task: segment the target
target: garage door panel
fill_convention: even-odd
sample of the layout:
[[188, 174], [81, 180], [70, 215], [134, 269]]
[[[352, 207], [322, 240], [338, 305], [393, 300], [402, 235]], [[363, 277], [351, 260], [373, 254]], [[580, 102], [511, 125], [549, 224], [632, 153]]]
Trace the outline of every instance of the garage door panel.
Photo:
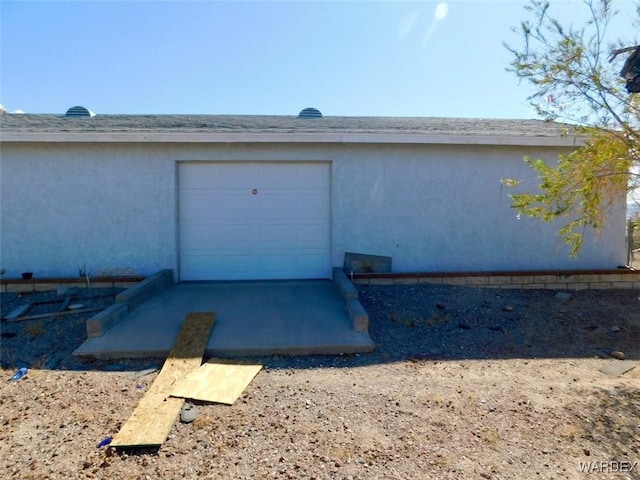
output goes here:
[[294, 164], [282, 164], [280, 165], [265, 165], [260, 167], [260, 185], [264, 188], [275, 189], [290, 188], [294, 182], [298, 174], [299, 166]]
[[209, 163], [197, 164], [189, 164], [189, 168], [185, 169], [181, 168], [179, 174], [179, 180], [180, 188], [190, 188], [194, 189], [205, 188], [214, 188], [222, 186], [220, 175], [220, 167]]
[[180, 165], [179, 219], [180, 237], [180, 280], [213, 280], [330, 278], [329, 177], [329, 164], [248, 164], [220, 163], [198, 164], [186, 163]]
[[251, 195], [249, 195], [245, 192], [224, 192], [222, 195], [222, 219], [254, 219], [259, 218], [258, 204], [256, 199]]
[[326, 256], [321, 253], [313, 254], [297, 255], [297, 265], [299, 270], [305, 272], [316, 272], [325, 270], [328, 266], [328, 261]]
[[295, 235], [296, 241], [296, 246], [306, 247], [312, 249], [326, 249], [329, 245], [329, 230], [327, 224], [318, 222], [320, 223], [316, 223], [302, 224], [296, 225], [296, 231]]
[[326, 164], [308, 164], [300, 167], [297, 172], [297, 183], [300, 188], [311, 189], [315, 188], [320, 189], [326, 189], [329, 184], [329, 170]]
[[303, 219], [329, 219], [329, 206], [324, 192], [320, 191], [321, 192], [309, 193], [296, 193], [295, 199], [296, 217]]
[[281, 193], [265, 192], [260, 194], [260, 198], [258, 200], [260, 210], [258, 214], [260, 219], [276, 219], [291, 218], [292, 214], [290, 206], [292, 201], [292, 196], [288, 193]]
[[245, 190], [255, 188], [258, 183], [259, 185], [260, 176], [259, 172], [254, 164], [222, 164], [218, 166], [219, 172], [220, 186], [226, 188], [239, 188]]
[[222, 232], [222, 243], [225, 245], [232, 245], [238, 248], [249, 248], [255, 245], [256, 229], [256, 225], [245, 223], [243, 224], [222, 224], [220, 228]]
[[289, 224], [277, 224], [269, 223], [259, 225], [260, 233], [259, 238], [262, 246], [270, 248], [288, 248], [294, 245], [295, 233], [296, 229], [295, 225]]
[[255, 270], [255, 265], [256, 261], [253, 255], [249, 253], [235, 253], [233, 254], [228, 253], [222, 254], [221, 265], [222, 271], [232, 274], [243, 274], [248, 275]]
[[210, 279], [210, 271], [219, 271], [221, 266], [217, 255], [213, 254], [184, 252], [182, 256], [182, 262], [181, 266], [184, 270], [189, 272], [190, 280], [206, 280]]
[[220, 193], [210, 189], [205, 190], [187, 189], [182, 192], [179, 212], [181, 220], [203, 220], [220, 218], [222, 210], [220, 199]]
[[291, 255], [286, 254], [266, 254], [260, 256], [260, 266], [263, 273], [268, 274], [287, 274], [291, 270], [290, 266], [292, 261]]
[[182, 226], [182, 237], [185, 244], [189, 246], [189, 250], [205, 250], [210, 248], [210, 246], [219, 242], [219, 230], [210, 225], [194, 224], [186, 224]]

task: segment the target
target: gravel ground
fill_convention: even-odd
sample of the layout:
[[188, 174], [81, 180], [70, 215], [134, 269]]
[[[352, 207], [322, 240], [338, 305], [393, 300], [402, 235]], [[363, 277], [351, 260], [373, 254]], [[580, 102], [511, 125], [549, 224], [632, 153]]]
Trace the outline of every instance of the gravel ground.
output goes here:
[[[577, 291], [568, 299], [557, 298], [555, 291], [503, 290], [427, 285], [360, 287], [361, 300], [371, 317], [371, 334], [378, 348], [368, 355], [253, 358], [266, 366], [234, 405], [198, 404], [198, 418], [191, 424], [177, 422], [161, 449], [117, 451], [95, 447], [103, 437], [116, 434], [158, 374], [136, 377], [134, 371], [162, 363], [162, 359], [124, 360], [111, 363], [74, 359], [69, 356], [84, 338], [84, 320], [81, 315], [31, 322], [2, 322], [1, 375], [8, 379], [19, 366], [31, 366], [28, 376], [16, 382], [0, 382], [0, 478], [41, 479], [212, 479], [313, 478], [317, 479], [530, 478], [572, 478], [640, 479], [640, 377], [640, 367], [619, 376], [607, 376], [598, 369], [615, 361], [610, 353], [617, 350], [633, 361], [640, 359], [640, 311], [637, 291]], [[2, 294], [3, 311], [17, 299]]]

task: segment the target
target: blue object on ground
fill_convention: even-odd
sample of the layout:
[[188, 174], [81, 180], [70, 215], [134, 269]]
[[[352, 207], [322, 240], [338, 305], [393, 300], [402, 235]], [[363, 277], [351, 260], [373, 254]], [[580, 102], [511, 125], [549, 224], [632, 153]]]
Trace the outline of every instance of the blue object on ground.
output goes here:
[[112, 437], [108, 436], [110, 437], [106, 437], [97, 444], [97, 448], [101, 448], [107, 446], [111, 443], [112, 439]]
[[20, 380], [22, 378], [27, 375], [28, 371], [28, 368], [24, 367], [21, 367], [11, 378], [11, 380], [14, 381]]

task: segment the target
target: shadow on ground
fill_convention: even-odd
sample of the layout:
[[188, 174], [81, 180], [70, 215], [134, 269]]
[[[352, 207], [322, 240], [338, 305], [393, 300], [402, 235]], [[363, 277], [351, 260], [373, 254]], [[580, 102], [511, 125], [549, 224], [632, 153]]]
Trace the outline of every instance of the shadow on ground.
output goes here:
[[[370, 316], [370, 335], [378, 347], [372, 354], [292, 357], [276, 356], [253, 358], [273, 368], [350, 367], [409, 360], [509, 359], [516, 358], [610, 358], [614, 352], [620, 352], [628, 359], [640, 359], [640, 318], [638, 292], [633, 290], [587, 290], [568, 292], [548, 290], [508, 290], [438, 285], [359, 286], [361, 302]], [[71, 315], [64, 317], [22, 322], [2, 322], [2, 338], [0, 344], [0, 360], [2, 368], [11, 369], [22, 367], [70, 370], [133, 370], [162, 365], [163, 359], [146, 359], [101, 361], [73, 357], [72, 352], [86, 339], [85, 316]], [[3, 293], [3, 304], [11, 298]]]

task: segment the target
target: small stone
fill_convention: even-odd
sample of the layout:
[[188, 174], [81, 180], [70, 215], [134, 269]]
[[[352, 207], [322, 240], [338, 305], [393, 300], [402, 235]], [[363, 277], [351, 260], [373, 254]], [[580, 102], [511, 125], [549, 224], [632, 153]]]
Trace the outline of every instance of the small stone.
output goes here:
[[183, 423], [190, 423], [194, 421], [197, 417], [197, 409], [195, 405], [186, 404], [181, 408], [180, 419]]
[[463, 330], [471, 330], [472, 327], [470, 325], [462, 323], [459, 323], [457, 327]]
[[554, 296], [555, 299], [565, 302], [571, 299], [572, 295], [571, 293], [567, 292], [557, 292]]
[[625, 355], [623, 352], [619, 351], [612, 351], [611, 353], [610, 351], [610, 356], [614, 358], [619, 360], [623, 360], [625, 359]]
[[497, 332], [504, 332], [504, 328], [500, 326], [488, 326], [489, 330]]
[[502, 310], [506, 312], [511, 312], [513, 311], [513, 307], [511, 306], [504, 306]]
[[615, 333], [620, 331], [620, 327], [618, 326], [611, 326], [609, 329], [610, 332]]
[[445, 305], [441, 303], [438, 303], [435, 305], [437, 309], [442, 310], [446, 309], [446, 305]]

